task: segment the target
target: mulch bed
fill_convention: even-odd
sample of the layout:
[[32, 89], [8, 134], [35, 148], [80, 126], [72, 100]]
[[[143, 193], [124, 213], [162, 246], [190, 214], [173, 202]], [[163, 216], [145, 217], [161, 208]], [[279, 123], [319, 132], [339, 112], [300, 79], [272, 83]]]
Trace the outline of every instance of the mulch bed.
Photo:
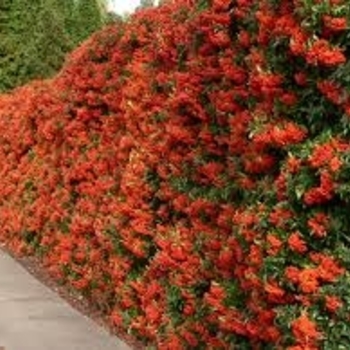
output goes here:
[[70, 305], [82, 314], [88, 317], [97, 324], [107, 330], [111, 335], [115, 335], [133, 349], [136, 350], [144, 350], [145, 348], [142, 344], [120, 329], [111, 326], [108, 322], [106, 316], [102, 314], [99, 310], [88, 303], [88, 301], [76, 292], [68, 288], [64, 285], [62, 285], [55, 281], [43, 267], [39, 259], [34, 256], [18, 256], [14, 254], [3, 245], [1, 244], [0, 249], [5, 252], [13, 258], [32, 275], [43, 284], [52, 290]]

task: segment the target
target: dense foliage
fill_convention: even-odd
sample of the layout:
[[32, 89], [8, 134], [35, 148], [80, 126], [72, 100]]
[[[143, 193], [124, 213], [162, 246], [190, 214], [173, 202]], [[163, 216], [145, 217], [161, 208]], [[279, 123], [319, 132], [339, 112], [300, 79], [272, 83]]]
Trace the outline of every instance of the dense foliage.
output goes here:
[[2, 0], [0, 6], [0, 91], [6, 91], [36, 78], [50, 77], [60, 69], [64, 61], [65, 55], [94, 32], [102, 27], [105, 16], [103, 2], [99, 0], [33, 0], [29, 2], [24, 0]]
[[236, 0], [173, 0], [159, 7], [137, 12], [127, 23], [110, 27], [92, 38], [74, 52], [62, 72], [50, 82], [37, 82], [0, 98], [0, 217], [1, 239], [17, 252], [39, 254], [51, 274], [80, 291], [109, 315], [111, 322], [159, 349], [286, 349], [291, 350], [348, 349], [350, 342], [350, 247], [349, 193], [350, 162], [349, 7], [346, 0]]

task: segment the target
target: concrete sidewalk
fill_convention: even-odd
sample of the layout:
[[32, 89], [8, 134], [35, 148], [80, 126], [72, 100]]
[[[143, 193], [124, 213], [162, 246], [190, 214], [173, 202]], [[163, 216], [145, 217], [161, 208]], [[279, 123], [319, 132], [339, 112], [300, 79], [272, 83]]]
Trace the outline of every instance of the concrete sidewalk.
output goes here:
[[40, 283], [13, 259], [0, 250], [0, 346], [7, 350], [131, 350], [128, 346], [109, 334], [89, 319], [76, 311], [52, 291]]

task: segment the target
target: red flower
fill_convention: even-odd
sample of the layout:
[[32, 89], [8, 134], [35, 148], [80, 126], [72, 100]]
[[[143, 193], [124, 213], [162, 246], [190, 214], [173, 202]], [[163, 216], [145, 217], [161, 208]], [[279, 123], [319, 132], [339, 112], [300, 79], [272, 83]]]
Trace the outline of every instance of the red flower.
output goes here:
[[274, 235], [270, 234], [267, 235], [268, 251], [267, 249], [268, 254], [273, 256], [277, 254], [279, 252], [283, 245], [283, 242], [278, 238]]
[[110, 317], [113, 324], [119, 327], [122, 326], [123, 322], [123, 316], [117, 311], [113, 311]]
[[300, 288], [302, 292], [308, 294], [317, 292], [317, 291], [319, 287], [319, 275], [317, 270], [315, 269], [309, 268], [305, 268], [305, 269], [299, 272], [298, 281]]
[[306, 242], [302, 239], [300, 234], [299, 232], [295, 232], [290, 235], [288, 239], [288, 244], [291, 250], [301, 254], [306, 252], [307, 251], [307, 247]]
[[338, 309], [342, 307], [343, 303], [342, 302], [338, 297], [334, 296], [328, 296], [328, 294], [325, 298], [325, 306], [328, 311], [332, 313], [338, 312], [337, 311]]
[[321, 81], [317, 83], [317, 87], [326, 98], [335, 104], [340, 104], [344, 102], [344, 92], [340, 86], [334, 82], [325, 80], [326, 81]]
[[308, 227], [310, 228], [311, 234], [315, 235], [316, 237], [321, 238], [326, 237], [328, 228], [329, 222], [328, 216], [323, 213], [318, 213], [308, 220]]
[[146, 306], [145, 309], [145, 313], [147, 320], [151, 323], [159, 323], [159, 322], [161, 319], [162, 315], [162, 311], [159, 307], [159, 306], [152, 302]]
[[326, 15], [323, 17], [323, 21], [325, 28], [333, 32], [339, 32], [346, 30], [348, 27], [347, 20], [345, 17], [339, 18], [337, 18], [333, 17]]
[[274, 303], [280, 304], [284, 302], [285, 300], [285, 296], [286, 292], [275, 283], [267, 283], [264, 288], [265, 292], [267, 293], [267, 297], [269, 302]]
[[293, 321], [291, 325], [293, 334], [295, 336], [296, 342], [302, 345], [315, 345], [319, 339], [320, 339], [322, 334], [318, 331], [316, 326], [314, 322], [310, 320], [308, 316], [304, 314], [300, 316], [300, 317]]
[[234, 261], [234, 255], [232, 251], [228, 249], [224, 249], [226, 250], [221, 251], [219, 255], [217, 263], [218, 267], [224, 269], [228, 270], [231, 268]]
[[319, 187], [313, 188], [307, 191], [304, 196], [304, 203], [310, 206], [312, 205], [316, 205], [325, 203], [332, 199], [332, 198], [334, 194], [335, 184], [334, 186], [333, 180], [330, 174], [326, 171], [322, 171], [320, 177], [321, 183]]
[[306, 53], [306, 59], [307, 63], [314, 65], [334, 66], [342, 64], [346, 62], [346, 58], [340, 49], [335, 48], [331, 47], [328, 41], [322, 39], [318, 39]]
[[293, 266], [290, 266], [286, 268], [285, 273], [286, 278], [293, 283], [297, 283], [299, 281], [299, 277], [300, 271], [299, 269]]
[[298, 173], [301, 167], [301, 160], [293, 156], [290, 156], [287, 160], [287, 169], [291, 174], [295, 174]]

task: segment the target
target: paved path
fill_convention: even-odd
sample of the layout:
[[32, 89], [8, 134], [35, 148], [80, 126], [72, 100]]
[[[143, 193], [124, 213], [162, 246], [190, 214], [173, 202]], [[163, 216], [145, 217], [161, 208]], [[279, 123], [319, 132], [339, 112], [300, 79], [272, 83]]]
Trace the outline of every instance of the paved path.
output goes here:
[[52, 291], [43, 285], [32, 276], [22, 267], [10, 257], [0, 250], [0, 346], [7, 350], [132, 350], [118, 339], [111, 336], [92, 321], [72, 308]]

